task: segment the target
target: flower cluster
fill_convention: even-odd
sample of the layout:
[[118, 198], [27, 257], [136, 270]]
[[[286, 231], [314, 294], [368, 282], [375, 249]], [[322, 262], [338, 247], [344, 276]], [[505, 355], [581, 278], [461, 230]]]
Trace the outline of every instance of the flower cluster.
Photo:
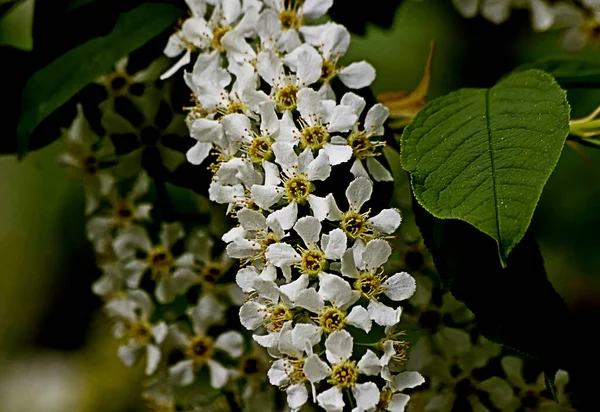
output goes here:
[[[222, 1], [188, 1], [193, 13], [170, 39], [164, 53], [172, 57], [184, 53], [180, 61], [163, 76], [169, 76], [197, 55], [192, 71], [183, 75], [193, 94], [195, 106], [190, 108], [187, 119], [191, 136], [198, 141], [187, 153], [188, 162], [198, 165], [211, 155], [213, 178], [209, 191], [211, 201], [225, 205], [240, 224], [224, 235], [227, 254], [242, 263], [235, 280], [248, 297], [240, 310], [240, 320], [246, 328], [255, 332], [252, 338], [275, 358], [268, 375], [271, 383], [285, 390], [289, 407], [296, 411], [311, 399], [327, 411], [341, 411], [347, 405], [355, 405], [355, 411], [380, 410], [402, 411], [410, 398], [400, 392], [424, 382], [418, 372], [399, 372], [389, 366], [406, 354], [393, 328], [399, 323], [402, 310], [398, 303], [412, 296], [417, 285], [406, 271], [387, 276], [383, 267], [393, 251], [387, 240], [399, 226], [402, 218], [396, 209], [384, 209], [376, 213], [364, 205], [370, 202], [375, 182], [392, 181], [391, 173], [378, 161], [388, 109], [379, 103], [366, 110], [366, 100], [350, 90], [337, 99], [334, 85], [339, 81], [341, 88], [358, 89], [369, 86], [376, 74], [366, 61], [343, 66], [338, 63], [348, 48], [351, 36], [343, 26], [331, 22], [310, 25], [326, 13], [333, 1]], [[335, 196], [332, 181], [336, 168], [354, 176], [342, 196]], [[352, 332], [360, 328], [373, 342], [356, 342]]]
[[[63, 131], [66, 152], [58, 160], [82, 177], [86, 191], [87, 215], [86, 234], [94, 248], [101, 275], [92, 285], [92, 291], [103, 299], [105, 312], [114, 323], [114, 336], [122, 341], [117, 354], [126, 366], [142, 365], [149, 380], [144, 396], [151, 410], [169, 411], [207, 409], [208, 405], [229, 404], [221, 397], [210, 396], [188, 399], [178, 394], [180, 388], [195, 384], [202, 385], [203, 380], [214, 389], [234, 394], [236, 404], [261, 403], [265, 405], [272, 403], [273, 395], [264, 389], [268, 364], [265, 351], [243, 334], [237, 316], [232, 323], [226, 312], [231, 307], [238, 308], [244, 301], [244, 293], [226, 274], [235, 272], [235, 262], [222, 252], [207, 228], [198, 228], [185, 222], [165, 221], [163, 210], [157, 210], [157, 182], [140, 167], [144, 151], [155, 150], [164, 154], [167, 150], [158, 146], [160, 138], [150, 142], [143, 141], [128, 151], [118, 151], [127, 135], [142, 136], [150, 129], [158, 111], [165, 101], [162, 90], [152, 86], [160, 74], [142, 75], [160, 63], [164, 70], [165, 61], [161, 59], [142, 72], [130, 77], [144, 85], [142, 95], [130, 94], [117, 80], [124, 76], [126, 60], [117, 66], [116, 71], [102, 77], [99, 81], [107, 87], [107, 99], [100, 104], [106, 137], [99, 137], [90, 125], [80, 104], [72, 125]], [[128, 113], [117, 113], [119, 98], [127, 98], [147, 120], [135, 125], [128, 118]], [[176, 130], [185, 126], [182, 115], [170, 114], [162, 123], [164, 129]], [[167, 165], [170, 158], [162, 155], [163, 164]], [[171, 133], [167, 139], [182, 138]], [[115, 92], [115, 81], [121, 86]]]
[[598, 30], [600, 26], [600, 4], [592, 0], [586, 0], [579, 2], [554, 2], [542, 0], [453, 0], [453, 4], [462, 15], [469, 18], [480, 14], [489, 21], [498, 24], [505, 22], [510, 16], [512, 9], [527, 9], [531, 14], [531, 20], [532, 28], [537, 31], [546, 31], [552, 29], [564, 29], [562, 44], [565, 49], [573, 51], [582, 50], [588, 43], [600, 41]]

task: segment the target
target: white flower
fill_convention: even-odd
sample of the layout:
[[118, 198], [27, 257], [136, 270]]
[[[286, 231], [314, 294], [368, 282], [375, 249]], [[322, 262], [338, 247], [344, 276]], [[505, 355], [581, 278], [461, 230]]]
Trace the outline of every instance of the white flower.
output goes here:
[[316, 92], [309, 88], [302, 88], [297, 95], [297, 108], [301, 116], [298, 120], [301, 125], [300, 131], [294, 127], [293, 132], [300, 145], [301, 149], [310, 149], [316, 152], [323, 149], [328, 156], [329, 162], [332, 166], [347, 162], [352, 157], [352, 149], [342, 137], [333, 135], [334, 133], [347, 132], [351, 130], [356, 122], [357, 116], [351, 107], [342, 104], [337, 106], [333, 100], [325, 100]]
[[[406, 371], [394, 376], [391, 380], [387, 382], [386, 387], [381, 391], [380, 398], [378, 405], [379, 410], [393, 412], [403, 412], [411, 396], [401, 393], [405, 389], [413, 388], [420, 385], [426, 381], [420, 373], [412, 371]], [[355, 411], [363, 411], [365, 410], [360, 408]]]
[[[242, 8], [241, 0], [227, 0], [217, 1], [209, 20], [205, 21], [206, 5], [204, 1], [198, 1], [186, 0], [192, 12], [192, 16], [184, 21], [180, 30], [170, 37], [164, 52], [168, 57], [176, 57], [185, 51], [184, 56], [170, 69], [162, 75], [160, 79], [166, 79], [190, 62], [192, 52], [196, 50], [203, 52], [211, 51], [222, 52], [227, 52], [228, 56], [238, 61], [253, 57], [253, 49], [245, 42], [244, 35], [252, 35], [258, 16], [257, 3], [245, 2], [250, 6]], [[242, 20], [234, 24], [242, 16]]]
[[376, 384], [372, 382], [357, 383], [360, 374], [373, 376], [379, 374], [380, 369], [379, 358], [369, 349], [358, 362], [351, 360], [353, 345], [353, 338], [346, 330], [340, 330], [329, 335], [325, 343], [327, 360], [329, 364], [320, 359], [315, 353], [307, 358], [304, 365], [304, 373], [311, 383], [316, 383], [328, 378], [327, 382], [331, 384], [331, 388], [321, 393], [317, 397], [318, 404], [328, 412], [341, 411], [345, 405], [343, 400], [342, 389], [350, 389], [356, 400], [357, 407], [363, 410], [367, 410], [375, 407], [379, 401], [380, 391]]
[[370, 208], [367, 212], [361, 213], [361, 209], [366, 202], [370, 200], [373, 189], [373, 184], [367, 178], [359, 177], [350, 183], [345, 193], [348, 201], [349, 207], [348, 211], [342, 212], [337, 205], [334, 198], [330, 198], [330, 212], [327, 218], [328, 220], [339, 221], [340, 228], [352, 239], [360, 239], [364, 241], [386, 235], [392, 234], [399, 226], [401, 222], [401, 217], [399, 212], [394, 209], [383, 209], [377, 216], [370, 217]]
[[[111, 210], [107, 213], [101, 213], [91, 218], [86, 225], [86, 233], [89, 240], [96, 245], [98, 242], [109, 242], [115, 228], [124, 228], [135, 222], [139, 223], [150, 220], [150, 214], [152, 207], [152, 203], [142, 203], [136, 204], [137, 200], [146, 194], [149, 190], [150, 180], [145, 172], [139, 175], [131, 190], [123, 197], [119, 195], [115, 185], [112, 185], [112, 189], [106, 197], [111, 205]], [[103, 245], [98, 245], [98, 248], [104, 249]]]
[[[169, 380], [174, 384], [183, 386], [191, 384], [194, 379], [194, 373], [207, 365], [210, 373], [210, 383], [213, 388], [220, 389], [226, 384], [232, 375], [232, 371], [213, 358], [216, 353], [220, 352], [234, 358], [239, 358], [243, 352], [244, 338], [238, 331], [228, 331], [221, 334], [214, 339], [205, 332], [204, 326], [194, 323], [194, 335], [190, 336], [176, 327], [172, 329], [173, 336], [178, 340], [185, 353], [186, 359], [178, 362], [169, 368]], [[195, 322], [193, 316], [191, 321]]]
[[104, 298], [104, 299], [109, 300], [117, 296], [126, 289], [125, 276], [126, 275], [121, 262], [113, 262], [100, 266], [102, 274], [92, 285], [92, 289], [93, 293]]
[[[160, 234], [160, 243], [155, 247], [144, 228], [132, 226], [125, 230], [114, 240], [113, 245], [116, 252], [125, 261], [124, 267], [128, 274], [127, 279], [127, 285], [131, 288], [137, 288], [143, 275], [148, 271], [156, 282], [155, 297], [162, 303], [166, 303], [174, 299], [176, 295], [182, 293], [198, 279], [197, 275], [194, 271], [194, 264], [193, 257], [188, 254], [184, 254], [176, 258], [171, 251], [173, 245], [186, 236], [180, 223], [163, 224]], [[145, 255], [143, 259], [134, 257], [137, 250]]]
[[[386, 144], [381, 140], [374, 140], [373, 137], [384, 135], [384, 124], [389, 115], [389, 109], [378, 103], [371, 107], [365, 116], [364, 126], [360, 129], [358, 121], [354, 126], [352, 131], [346, 140], [347, 144], [352, 148], [354, 160], [351, 171], [356, 178], [360, 176], [369, 178], [369, 173], [375, 181], [393, 181], [393, 178], [389, 171], [378, 161], [374, 158], [382, 154], [378, 149]], [[347, 106], [352, 107], [356, 115], [360, 118], [365, 106], [365, 102], [363, 98], [353, 93], [346, 93], [341, 100], [341, 104]], [[366, 171], [363, 165], [364, 160], [366, 164]]]
[[384, 326], [393, 326], [399, 322], [402, 311], [401, 307], [393, 309], [378, 301], [378, 295], [382, 293], [392, 300], [397, 301], [408, 299], [416, 291], [416, 282], [410, 275], [404, 272], [397, 273], [388, 278], [384, 276], [382, 266], [388, 259], [391, 254], [391, 248], [388, 242], [380, 239], [370, 240], [366, 245], [358, 239], [352, 248], [347, 250], [343, 255], [341, 270], [343, 275], [356, 279], [354, 286], [362, 296], [369, 300], [368, 309], [369, 317], [378, 324]]
[[320, 341], [321, 335], [321, 331], [313, 325], [300, 323], [295, 325], [292, 329], [292, 322], [288, 321], [284, 325], [280, 334], [280, 338], [277, 349], [279, 353], [275, 356], [280, 358], [273, 362], [269, 370], [268, 375], [270, 383], [281, 388], [286, 390], [288, 405], [292, 411], [297, 411], [308, 399], [308, 391], [305, 382], [307, 380], [303, 370], [305, 359], [312, 354], [312, 347]]
[[[347, 239], [344, 233], [339, 229], [334, 229], [328, 234], [324, 234], [320, 236], [321, 228], [321, 224], [317, 218], [311, 216], [307, 216], [298, 220], [294, 225], [294, 229], [303, 240], [306, 248], [298, 247], [297, 251], [288, 243], [281, 242], [272, 244], [267, 247], [265, 254], [267, 261], [273, 265], [282, 269], [285, 273], [292, 265], [296, 266], [301, 274], [307, 277], [314, 277], [322, 273], [327, 268], [329, 260], [339, 260], [346, 249]], [[320, 246], [318, 242], [320, 237]]]
[[265, 4], [268, 8], [262, 12], [257, 25], [257, 30], [261, 39], [261, 46], [268, 49], [276, 47], [285, 52], [290, 52], [301, 44], [298, 31], [306, 21], [317, 19], [325, 15], [333, 3], [333, 0], [305, 0], [307, 1], [293, 0], [289, 1], [283, 0], [266, 0]]
[[[335, 95], [330, 85], [330, 81], [337, 75], [344, 85], [352, 89], [358, 89], [370, 86], [375, 78], [375, 70], [370, 64], [364, 61], [351, 63], [348, 67], [337, 67], [339, 60], [347, 51], [350, 44], [350, 35], [345, 27], [335, 23], [329, 22], [325, 24], [317, 26], [304, 26], [299, 29], [307, 43], [311, 44], [319, 49], [323, 58], [323, 63], [321, 77], [321, 81], [323, 84], [319, 90], [320, 95], [328, 99], [335, 99]], [[297, 52], [298, 47], [286, 56], [286, 61], [293, 68], [298, 60]]]
[[281, 180], [277, 177], [262, 185], [254, 185], [250, 188], [251, 197], [255, 204], [264, 209], [268, 210], [281, 201], [287, 203], [285, 207], [275, 212], [268, 219], [277, 219], [283, 230], [289, 230], [297, 220], [298, 205], [309, 204], [315, 217], [323, 221], [329, 212], [328, 199], [313, 195], [314, 187], [313, 181], [324, 181], [329, 177], [331, 170], [327, 155], [322, 149], [315, 159], [310, 149], [306, 149], [299, 155], [295, 155], [293, 143], [278, 142], [271, 145], [276, 157], [276, 162], [282, 167]]
[[109, 139], [100, 139], [91, 128], [85, 116], [82, 105], [77, 104], [77, 114], [69, 128], [61, 130], [66, 152], [60, 155], [58, 159], [59, 163], [68, 167], [73, 174], [83, 179], [86, 202], [86, 214], [91, 214], [99, 207], [101, 197], [109, 192], [114, 182], [114, 177], [110, 174], [101, 172], [102, 162], [110, 159], [115, 151]]
[[134, 290], [128, 292], [124, 298], [112, 299], [106, 304], [105, 308], [108, 315], [117, 319], [117, 323], [115, 327], [115, 337], [127, 339], [127, 343], [119, 347], [118, 355], [125, 365], [130, 366], [137, 362], [139, 358], [145, 354], [147, 359], [146, 368], [146, 374], [151, 375], [156, 369], [161, 357], [161, 352], [158, 345], [164, 340], [167, 333], [167, 324], [163, 321], [153, 325], [149, 320], [153, 310], [153, 305], [149, 296], [143, 290]]
[[278, 112], [291, 111], [297, 109], [298, 99], [298, 93], [301, 88], [309, 86], [318, 81], [321, 71], [322, 59], [318, 52], [311, 46], [307, 45], [298, 53], [298, 59], [295, 74], [288, 75], [285, 73], [283, 60], [272, 50], [262, 50], [257, 57], [257, 71], [264, 81], [271, 86], [270, 98], [276, 103]]

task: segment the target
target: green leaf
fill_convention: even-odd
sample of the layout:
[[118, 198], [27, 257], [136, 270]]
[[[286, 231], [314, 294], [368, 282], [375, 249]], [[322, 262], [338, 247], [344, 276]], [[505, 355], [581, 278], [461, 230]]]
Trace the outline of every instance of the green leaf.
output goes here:
[[147, 3], [120, 15], [113, 30], [107, 35], [93, 39], [69, 51], [34, 74], [28, 81], [23, 92], [20, 118], [17, 130], [19, 156], [27, 154], [29, 143], [29, 137], [39, 123], [73, 96], [87, 84], [109, 69], [121, 58], [142, 45], [173, 23], [180, 15], [180, 11], [177, 7], [164, 3]]
[[496, 240], [501, 261], [504, 265], [510, 252], [523, 237], [529, 225], [543, 188], [558, 161], [569, 130], [569, 106], [564, 92], [548, 74], [537, 70], [529, 70], [509, 75], [490, 89], [462, 89], [432, 101], [421, 111], [403, 133], [401, 159], [403, 166], [411, 175], [412, 188], [419, 203], [434, 216], [443, 219], [459, 219], [467, 222]]
[[521, 66], [517, 70], [539, 69], [548, 73], [553, 76], [558, 83], [565, 88], [600, 87], [600, 61], [578, 57], [570, 56], [556, 56], [542, 59], [532, 63], [528, 63]]

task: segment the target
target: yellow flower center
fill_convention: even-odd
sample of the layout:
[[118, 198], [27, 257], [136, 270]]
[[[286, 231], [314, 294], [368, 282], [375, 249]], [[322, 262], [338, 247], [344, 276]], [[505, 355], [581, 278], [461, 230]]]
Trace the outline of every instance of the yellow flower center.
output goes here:
[[366, 217], [361, 214], [353, 211], [349, 211], [344, 213], [341, 221], [340, 222], [340, 227], [350, 238], [355, 239], [359, 238], [366, 233], [368, 229]]
[[296, 266], [298, 267], [301, 273], [306, 274], [310, 276], [316, 276], [323, 270], [327, 269], [328, 265], [327, 260], [323, 251], [317, 248], [312, 249], [301, 249], [301, 257], [300, 264]]
[[231, 30], [232, 28], [231, 26], [228, 26], [224, 27], [218, 27], [214, 32], [212, 41], [211, 45], [214, 50], [224, 51], [223, 50], [221, 43], [223, 36]]
[[314, 150], [320, 149], [324, 144], [329, 142], [329, 134], [327, 130], [323, 125], [317, 124], [318, 125], [303, 127], [301, 134], [301, 142], [304, 147], [308, 147]]
[[332, 79], [336, 73], [336, 63], [329, 60], [323, 60], [323, 64], [321, 70], [321, 81], [326, 82]]
[[153, 249], [149, 254], [147, 259], [150, 266], [155, 269], [161, 270], [165, 270], [170, 269], [173, 261], [173, 258], [170, 252], [165, 248], [160, 246]]
[[285, 195], [289, 202], [294, 201], [298, 203], [303, 204], [307, 201], [309, 195], [314, 189], [312, 183], [308, 180], [307, 176], [303, 174], [299, 174], [289, 179], [285, 182]]
[[148, 322], [144, 321], [134, 321], [136, 322], [131, 322], [128, 326], [127, 336], [132, 339], [137, 343], [143, 345], [147, 344], [151, 341], [152, 337], [151, 326]]
[[295, 110], [297, 105], [297, 94], [299, 90], [298, 86], [291, 84], [279, 89], [278, 89], [275, 95], [275, 99], [277, 106], [280, 111], [291, 110]]
[[361, 159], [374, 156], [379, 155], [379, 153], [375, 153], [376, 147], [385, 145], [385, 142], [376, 142], [375, 144], [372, 142], [364, 131], [354, 130], [348, 138], [348, 143], [353, 150], [354, 157]]
[[335, 331], [343, 329], [345, 325], [345, 315], [343, 311], [337, 308], [333, 307], [329, 307], [322, 312], [319, 316], [318, 321], [319, 325], [323, 328], [324, 333], [331, 333]]
[[212, 262], [202, 268], [201, 275], [201, 282], [206, 286], [213, 286], [218, 279], [221, 275], [223, 271], [223, 266], [217, 263]]
[[248, 155], [251, 160], [255, 163], [260, 163], [264, 160], [270, 161], [274, 158], [272, 149], [270, 139], [261, 136], [254, 139], [251, 144], [248, 150]]
[[270, 323], [270, 330], [276, 332], [281, 330], [285, 322], [293, 319], [292, 313], [291, 313], [288, 308], [281, 304], [280, 304], [271, 309], [269, 317]]
[[355, 386], [359, 373], [356, 365], [356, 361], [347, 361], [345, 362], [336, 364], [332, 364], [333, 368], [331, 376], [328, 380], [328, 382], [340, 388], [350, 388]]
[[369, 299], [373, 299], [379, 294], [384, 291], [382, 285], [381, 287], [382, 280], [381, 276], [378, 274], [368, 272], [366, 273], [362, 273], [359, 277], [354, 283], [355, 289], [359, 291], [361, 295]]
[[282, 26], [283, 30], [294, 30], [299, 28], [302, 24], [302, 19], [294, 8], [290, 8], [281, 11], [278, 16]]
[[205, 336], [201, 337], [196, 337], [192, 338], [189, 346], [186, 351], [188, 358], [192, 359], [197, 366], [201, 366], [202, 365], [212, 358], [214, 351], [213, 341], [212, 338]]

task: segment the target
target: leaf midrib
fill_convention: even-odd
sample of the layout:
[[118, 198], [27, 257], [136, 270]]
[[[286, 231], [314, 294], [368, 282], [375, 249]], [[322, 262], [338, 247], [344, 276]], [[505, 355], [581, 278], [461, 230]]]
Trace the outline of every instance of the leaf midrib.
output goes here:
[[500, 214], [498, 200], [496, 174], [493, 144], [492, 139], [492, 133], [490, 123], [489, 109], [490, 105], [490, 92], [492, 88], [486, 89], [485, 100], [485, 107], [486, 129], [488, 137], [488, 142], [490, 158], [494, 200], [495, 210], [496, 214], [495, 218], [498, 238], [497, 239], [499, 247], [502, 245], [502, 235], [501, 235], [499, 218]]

